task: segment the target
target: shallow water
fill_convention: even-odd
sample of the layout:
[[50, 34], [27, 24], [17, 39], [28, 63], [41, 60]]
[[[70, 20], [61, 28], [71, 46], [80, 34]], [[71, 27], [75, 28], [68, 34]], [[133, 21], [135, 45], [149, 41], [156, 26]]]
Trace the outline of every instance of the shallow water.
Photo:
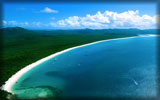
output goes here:
[[[28, 98], [28, 94], [37, 93], [33, 97], [43, 97], [48, 96], [52, 94], [50, 90], [52, 88], [53, 95], [57, 92], [63, 97], [123, 97], [152, 97], [156, 96], [157, 91], [156, 74], [157, 61], [156, 60], [157, 41], [157, 37], [140, 37], [125, 39], [114, 40], [110, 41], [106, 41], [90, 45], [74, 49], [59, 55], [44, 62], [22, 76], [18, 81], [11, 89], [21, 98]], [[47, 87], [52, 87], [45, 91], [34, 91], [29, 89], [39, 88], [40, 86], [42, 90]]]

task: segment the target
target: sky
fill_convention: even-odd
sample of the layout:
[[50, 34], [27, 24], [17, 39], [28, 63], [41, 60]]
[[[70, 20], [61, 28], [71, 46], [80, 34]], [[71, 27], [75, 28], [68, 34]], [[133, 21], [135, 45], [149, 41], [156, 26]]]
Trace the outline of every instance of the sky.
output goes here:
[[156, 4], [154, 3], [106, 3], [102, 2], [104, 3], [42, 3], [10, 3], [5, 3], [3, 6], [3, 26], [6, 27], [13, 27], [17, 26], [26, 28], [31, 29], [83, 29], [87, 28], [94, 29], [109, 29], [120, 28], [124, 29], [128, 28], [149, 29], [157, 28], [156, 27], [156, 19], [158, 15], [157, 16], [156, 9]]

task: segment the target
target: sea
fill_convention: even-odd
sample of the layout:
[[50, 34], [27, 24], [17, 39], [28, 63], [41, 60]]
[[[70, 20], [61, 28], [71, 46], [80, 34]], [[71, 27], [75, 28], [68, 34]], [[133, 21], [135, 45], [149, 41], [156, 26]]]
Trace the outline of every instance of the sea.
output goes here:
[[16, 94], [18, 98], [28, 99], [39, 98], [124, 98], [151, 98], [157, 96], [157, 87], [158, 89], [157, 82], [157, 53], [158, 45], [157, 41], [159, 37], [155, 36], [146, 36], [144, 37], [138, 37], [122, 39], [112, 40], [108, 41], [108, 40], [77, 48], [68, 51], [60, 54], [56, 56], [41, 63], [26, 73], [12, 86], [12, 90]]

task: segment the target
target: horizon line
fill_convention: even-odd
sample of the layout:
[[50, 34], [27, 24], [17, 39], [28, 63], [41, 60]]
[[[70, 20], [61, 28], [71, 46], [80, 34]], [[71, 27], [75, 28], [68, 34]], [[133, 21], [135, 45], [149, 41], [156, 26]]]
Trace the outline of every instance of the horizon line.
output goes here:
[[32, 28], [28, 28], [17, 26], [16, 26], [2, 27], [4, 26], [0, 27], [0, 29], [13, 28], [21, 28], [29, 30], [131, 30], [129, 29], [134, 30], [132, 29], [137, 30], [160, 30], [160, 28], [153, 28], [155, 29], [151, 28], [149, 29], [145, 29], [131, 28], [108, 28], [104, 29], [106, 28], [102, 29], [98, 29], [86, 28], [72, 28], [64, 29], [66, 28], [57, 29], [59, 28], [55, 29], [44, 29], [36, 28], [38, 29]]

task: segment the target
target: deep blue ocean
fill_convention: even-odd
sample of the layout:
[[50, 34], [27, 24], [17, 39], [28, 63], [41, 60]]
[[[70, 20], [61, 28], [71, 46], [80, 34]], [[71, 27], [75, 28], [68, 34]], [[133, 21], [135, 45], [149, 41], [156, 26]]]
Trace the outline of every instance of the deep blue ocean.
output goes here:
[[105, 41], [82, 47], [74, 49], [59, 55], [44, 62], [40, 64], [36, 67], [22, 76], [18, 81], [12, 88], [16, 94], [18, 94], [20, 98], [24, 98], [28, 96], [28, 94], [32, 95], [32, 92], [34, 92], [32, 97], [39, 95], [40, 96], [48, 96], [50, 91], [45, 89], [39, 93], [38, 89], [36, 94], [32, 89], [37, 87], [41, 88], [45, 87], [46, 88], [52, 87], [57, 90], [62, 97], [119, 97], [152, 97], [156, 96], [157, 92], [157, 39], [156, 35], [151, 37], [140, 37], [114, 40], [110, 41]]

